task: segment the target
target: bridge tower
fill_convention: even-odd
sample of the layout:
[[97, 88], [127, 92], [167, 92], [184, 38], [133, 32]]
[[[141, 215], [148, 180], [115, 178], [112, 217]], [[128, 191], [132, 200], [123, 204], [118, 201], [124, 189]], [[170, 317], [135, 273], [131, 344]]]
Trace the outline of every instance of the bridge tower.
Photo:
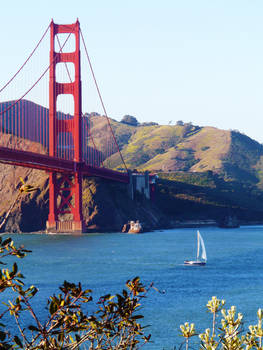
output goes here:
[[[72, 137], [74, 151], [73, 158], [75, 165], [74, 174], [67, 173], [60, 174], [53, 172], [49, 172], [49, 214], [46, 226], [48, 231], [55, 232], [69, 232], [80, 233], [84, 231], [84, 225], [82, 213], [82, 174], [79, 166], [82, 161], [81, 117], [82, 113], [81, 106], [81, 80], [80, 57], [80, 26], [78, 20], [75, 24], [63, 25], [55, 24], [52, 19], [50, 27], [50, 65], [49, 88], [49, 155], [56, 158], [61, 137], [61, 130], [65, 133], [70, 133]], [[69, 94], [73, 95], [74, 103], [74, 114], [73, 118], [69, 119], [58, 117], [57, 110], [57, 97], [62, 94]], [[75, 36], [75, 52], [55, 52], [55, 36], [60, 33], [70, 33]], [[56, 78], [56, 65], [62, 62], [70, 62], [74, 64], [75, 70], [75, 79], [73, 82], [65, 83], [58, 82]], [[61, 215], [64, 215], [64, 219], [62, 219]]]

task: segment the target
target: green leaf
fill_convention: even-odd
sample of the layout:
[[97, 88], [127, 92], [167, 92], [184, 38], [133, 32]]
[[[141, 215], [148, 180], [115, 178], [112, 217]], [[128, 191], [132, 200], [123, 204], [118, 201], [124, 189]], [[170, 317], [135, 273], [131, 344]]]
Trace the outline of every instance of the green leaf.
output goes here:
[[107, 300], [111, 297], [111, 294], [107, 294], [107, 295], [102, 296], [102, 299], [106, 301]]
[[33, 251], [31, 250], [23, 249], [23, 252], [31, 253]]
[[58, 309], [58, 306], [56, 302], [57, 301], [52, 300], [49, 307], [49, 311], [52, 316]]
[[2, 331], [0, 331], [0, 340], [3, 341], [4, 341], [6, 337], [6, 333]]
[[81, 337], [77, 334], [75, 334], [75, 338], [78, 343], [81, 339]]
[[131, 318], [135, 320], [136, 319], [140, 319], [145, 317], [141, 315], [136, 315]]
[[19, 337], [17, 336], [15, 336], [14, 339], [15, 343], [22, 348], [23, 348], [23, 345]]
[[10, 237], [8, 238], [2, 242], [2, 246], [5, 246], [11, 243], [12, 239]]
[[58, 337], [58, 339], [61, 343], [64, 339], [64, 332], [59, 332]]
[[16, 274], [18, 269], [17, 265], [15, 262], [13, 265], [13, 273]]

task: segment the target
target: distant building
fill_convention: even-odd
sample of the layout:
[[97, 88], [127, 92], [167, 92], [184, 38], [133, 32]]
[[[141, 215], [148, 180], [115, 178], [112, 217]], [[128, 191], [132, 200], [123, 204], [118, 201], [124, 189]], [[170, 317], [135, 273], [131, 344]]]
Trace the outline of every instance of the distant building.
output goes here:
[[142, 194], [146, 199], [153, 200], [155, 199], [155, 195], [156, 183], [158, 176], [157, 174], [150, 174], [147, 170], [145, 173], [141, 173], [137, 172], [134, 173], [130, 172], [130, 183], [129, 190], [131, 198], [134, 199], [136, 196], [136, 192], [138, 192]]

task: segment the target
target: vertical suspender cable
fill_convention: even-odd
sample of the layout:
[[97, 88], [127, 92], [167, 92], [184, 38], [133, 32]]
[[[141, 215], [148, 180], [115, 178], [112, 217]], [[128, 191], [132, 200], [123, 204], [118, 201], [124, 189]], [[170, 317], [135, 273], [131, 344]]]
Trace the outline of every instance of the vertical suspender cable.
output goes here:
[[[6, 108], [0, 112], [0, 116], [1, 116], [5, 113], [7, 113], [7, 121], [6, 123], [8, 132], [12, 131], [13, 124], [11, 112], [11, 109], [21, 101], [22, 103], [22, 99], [34, 88], [50, 69], [51, 64], [53, 64], [56, 59], [57, 56], [55, 56], [54, 59], [40, 76], [30, 88], [18, 99], [9, 105], [8, 106], [8, 103]], [[0, 92], [14, 79], [17, 74], [15, 74], [9, 81], [0, 91]], [[70, 32], [64, 43], [62, 47], [62, 50], [68, 40], [71, 34]], [[27, 118], [25, 118], [26, 122], [28, 122], [28, 109], [27, 111]], [[20, 68], [19, 72], [20, 71], [21, 71], [25, 64]], [[35, 51], [34, 49], [30, 57], [32, 56]], [[26, 132], [27, 131], [28, 127], [25, 127]], [[29, 61], [29, 57], [26, 62], [25, 63]], [[10, 142], [11, 140], [12, 139], [10, 135]], [[31, 137], [33, 136], [31, 135], [27, 135]], [[40, 39], [42, 40], [44, 36]], [[48, 29], [51, 26], [49, 25]], [[47, 31], [48, 30], [46, 30], [45, 35]], [[9, 118], [10, 116], [10, 120], [9, 122]], [[39, 46], [40, 42], [38, 45]]]
[[94, 72], [88, 53], [87, 49], [82, 32], [80, 29], [80, 32], [86, 55], [88, 60], [89, 65], [94, 81], [99, 98], [101, 102], [104, 113], [106, 117], [115, 142], [119, 153], [122, 161], [124, 165], [127, 172], [128, 172], [128, 170], [121, 152], [116, 139], [110, 123], [106, 110], [105, 106], [103, 102], [102, 98]]

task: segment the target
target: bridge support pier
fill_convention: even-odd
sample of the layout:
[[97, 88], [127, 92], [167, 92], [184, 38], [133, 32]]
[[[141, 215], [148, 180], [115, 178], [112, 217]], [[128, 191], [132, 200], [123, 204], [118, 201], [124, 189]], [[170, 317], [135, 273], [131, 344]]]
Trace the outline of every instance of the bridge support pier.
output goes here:
[[82, 176], [80, 172], [75, 172], [74, 175], [66, 174], [59, 174], [51, 172], [49, 178], [49, 213], [48, 220], [46, 223], [47, 232], [60, 233], [71, 233], [78, 234], [84, 232], [85, 228], [82, 213]]
[[52, 222], [47, 221], [46, 224], [46, 231], [49, 233], [65, 233], [82, 234], [85, 230], [85, 226], [83, 222], [84, 221], [57, 221], [59, 220]]

